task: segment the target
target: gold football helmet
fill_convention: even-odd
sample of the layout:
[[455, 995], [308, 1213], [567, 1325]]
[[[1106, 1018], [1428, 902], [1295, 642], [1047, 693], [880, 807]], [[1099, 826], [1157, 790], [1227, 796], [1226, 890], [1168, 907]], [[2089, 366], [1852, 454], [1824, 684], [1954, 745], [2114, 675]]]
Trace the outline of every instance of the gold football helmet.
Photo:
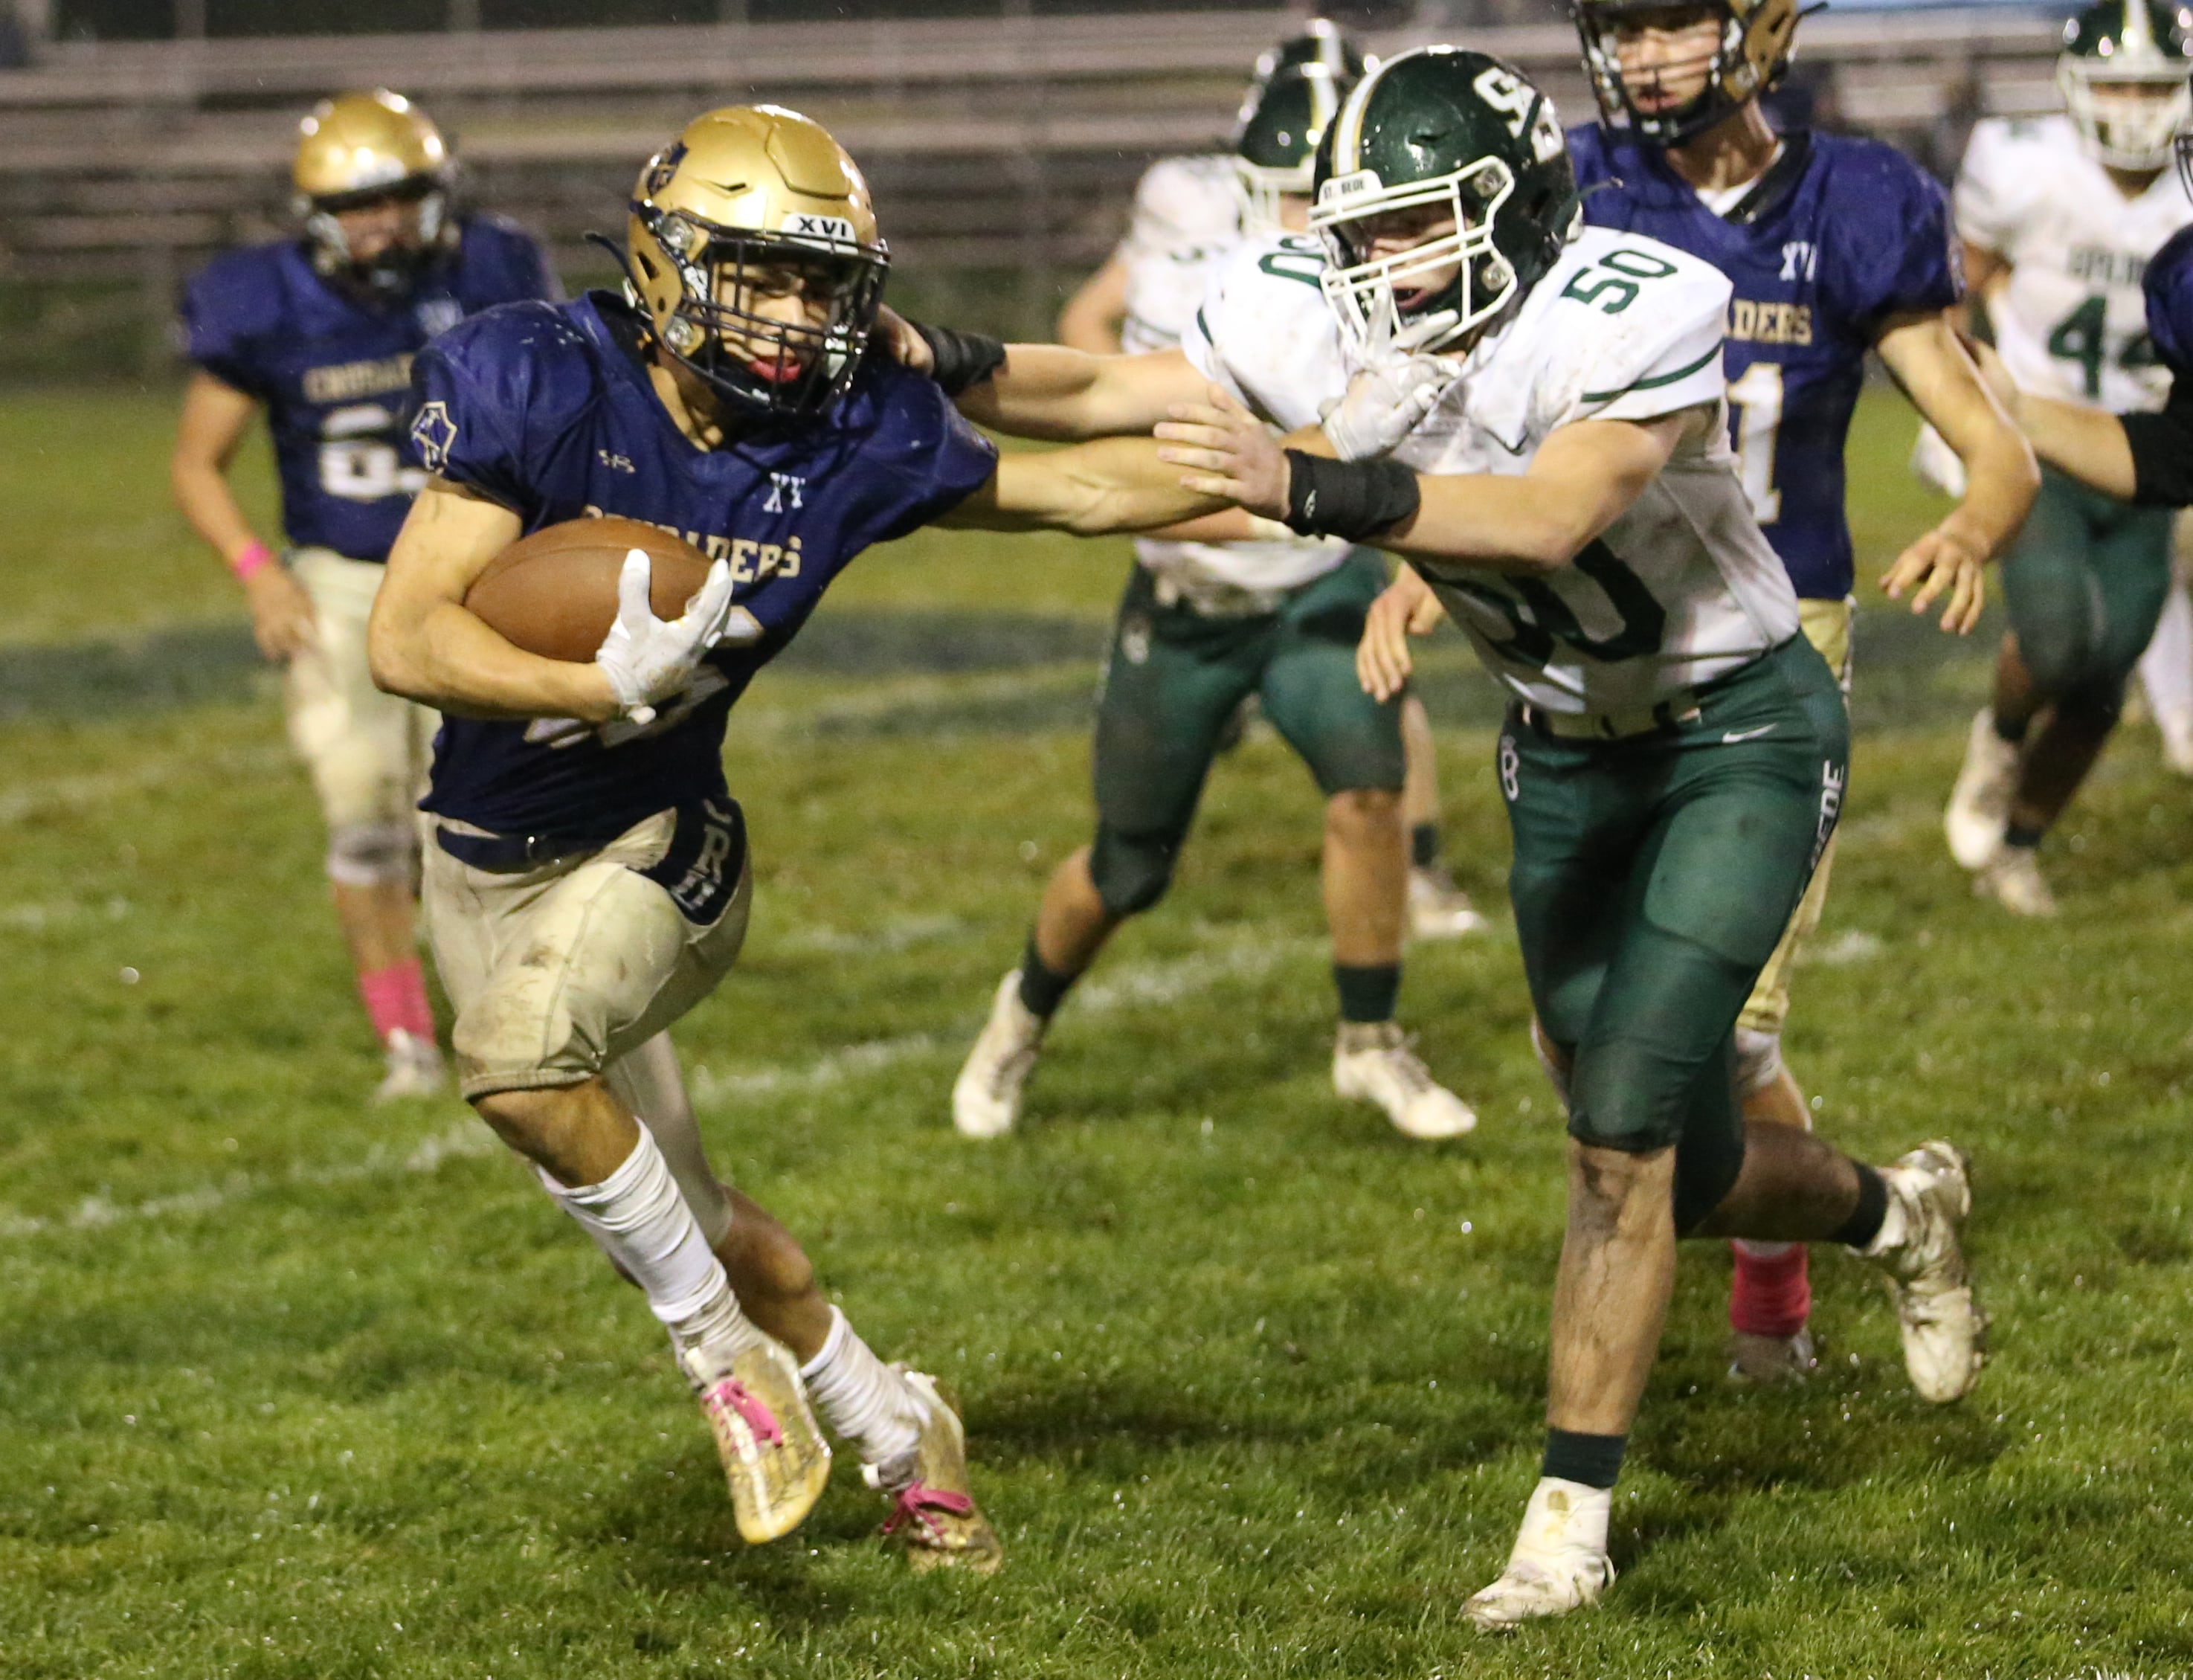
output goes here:
[[[293, 171], [297, 207], [319, 272], [356, 280], [377, 293], [407, 290], [420, 265], [455, 235], [447, 203], [451, 171], [448, 150], [436, 124], [402, 95], [381, 89], [341, 95], [321, 101], [302, 121]], [[341, 219], [343, 213], [391, 202], [417, 207], [409, 231], [364, 259], [354, 254]]]
[[[1749, 100], [1776, 86], [1789, 66], [1800, 10], [1799, 0], [1571, 0], [1572, 14], [1582, 41], [1585, 64], [1604, 122], [1611, 127], [1625, 127], [1641, 140], [1663, 147], [1678, 145], [1714, 126]], [[1620, 67], [1616, 37], [1621, 26], [1690, 13], [1715, 17], [1720, 26], [1715, 45], [1698, 60], [1661, 66], [1653, 79], [1685, 83], [1703, 72], [1702, 87], [1694, 95], [1673, 106], [1640, 107]]]
[[721, 107], [696, 119], [644, 167], [633, 192], [627, 234], [627, 287], [665, 350], [719, 393], [749, 411], [791, 416], [818, 413], [850, 383], [873, 329], [890, 262], [865, 181], [850, 158], [821, 125], [792, 110], [769, 106]]

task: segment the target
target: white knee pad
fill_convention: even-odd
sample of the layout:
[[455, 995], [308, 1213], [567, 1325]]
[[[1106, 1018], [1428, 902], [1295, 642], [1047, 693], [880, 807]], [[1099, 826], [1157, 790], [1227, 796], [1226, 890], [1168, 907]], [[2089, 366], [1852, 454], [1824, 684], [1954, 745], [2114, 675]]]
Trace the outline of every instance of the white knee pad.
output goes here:
[[1563, 1065], [1539, 1023], [1534, 1018], [1530, 1027], [1530, 1036], [1534, 1052], [1566, 1114], [1572, 1114], [1570, 1096], [1568, 1071]]
[[1738, 1025], [1734, 1033], [1735, 1062], [1733, 1082], [1738, 1098], [1747, 1098], [1772, 1085], [1784, 1072], [1779, 1032], [1765, 1032]]
[[364, 888], [382, 886], [410, 886], [416, 876], [415, 835], [409, 823], [385, 822], [341, 824], [330, 829], [325, 869], [330, 880], [339, 886]]

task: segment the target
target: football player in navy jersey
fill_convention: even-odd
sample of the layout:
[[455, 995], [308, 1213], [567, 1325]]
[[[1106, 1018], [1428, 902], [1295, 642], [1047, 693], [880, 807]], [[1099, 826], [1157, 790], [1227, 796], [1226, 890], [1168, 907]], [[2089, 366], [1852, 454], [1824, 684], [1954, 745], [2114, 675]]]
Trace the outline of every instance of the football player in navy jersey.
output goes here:
[[[369, 634], [375, 680], [444, 711], [428, 797], [424, 902], [437, 962], [458, 1012], [453, 1039], [462, 1092], [650, 1301], [716, 1435], [743, 1535], [759, 1542], [791, 1530], [821, 1494], [830, 1459], [810, 1406], [859, 1452], [916, 1564], [995, 1568], [1002, 1554], [968, 1487], [961, 1423], [930, 1378], [879, 1361], [818, 1290], [804, 1253], [764, 1211], [719, 1183], [704, 1156], [665, 1029], [718, 983], [739, 949], [751, 891], [744, 819], [724, 781], [720, 749], [729, 711], [759, 670], [791, 640], [837, 574], [866, 548], [933, 522], [994, 529], [1142, 530], [1201, 515], [1216, 504], [1181, 490], [1147, 439], [1000, 459], [947, 394], [993, 369], [1004, 348], [936, 334], [921, 373], [872, 346], [888, 258], [860, 172], [823, 129], [791, 111], [729, 107], [700, 118], [643, 169], [630, 209], [626, 292], [493, 310], [451, 330], [416, 361], [412, 434], [431, 476], [394, 548]], [[481, 569], [522, 533], [595, 514], [664, 525], [715, 557], [707, 583], [676, 621], [654, 618], [644, 553], [628, 558], [618, 620], [593, 663], [556, 662], [519, 651], [461, 605]]]
[[[417, 856], [411, 806], [423, 782], [432, 713], [375, 690], [366, 667], [365, 627], [386, 553], [423, 479], [401, 425], [413, 356], [436, 332], [491, 304], [558, 295], [540, 249], [526, 234], [501, 220], [450, 213], [448, 155], [434, 124], [401, 96], [381, 89], [327, 100], [305, 119], [294, 169], [304, 237], [236, 251], [216, 261], [189, 283], [181, 307], [188, 353], [194, 364], [171, 464], [175, 496], [194, 530], [228, 562], [243, 583], [261, 651], [286, 665], [289, 732], [311, 772], [329, 832], [326, 869], [367, 1010], [387, 1057], [381, 1099], [429, 1092], [444, 1077], [411, 922]], [[286, 555], [278, 563], [232, 496], [225, 470], [261, 410], [271, 425], [280, 479]]]
[[[1760, 102], [1788, 66], [1800, 7], [1792, 0], [1574, 0], [1572, 9], [1603, 123], [1571, 129], [1568, 140], [1589, 223], [1646, 234], [1710, 261], [1734, 283], [1725, 356], [1730, 427], [1749, 501], [1798, 592], [1806, 634], [1848, 686], [1853, 554], [1845, 511], [1844, 449], [1868, 351], [1873, 351], [1967, 465], [1969, 487], [1957, 507], [1918, 546], [1975, 562], [1943, 619], [1944, 628], [1968, 632], [1980, 611], [1978, 568], [2016, 532], [2034, 498], [2033, 457], [1988, 394], [1945, 315], [1963, 292], [1955, 240], [1944, 191], [1910, 160], [1877, 141], [1799, 130], [1778, 134]], [[1768, 1382], [1801, 1376], [1812, 1366], [1806, 1250], [1801, 1245], [1737, 1242], [1732, 1375]], [[1809, 1125], [1809, 1107], [1779, 1054], [1792, 960], [1821, 915], [1832, 858], [1830, 849], [1746, 1006], [1738, 1027], [1738, 1078], [1749, 1120]]]

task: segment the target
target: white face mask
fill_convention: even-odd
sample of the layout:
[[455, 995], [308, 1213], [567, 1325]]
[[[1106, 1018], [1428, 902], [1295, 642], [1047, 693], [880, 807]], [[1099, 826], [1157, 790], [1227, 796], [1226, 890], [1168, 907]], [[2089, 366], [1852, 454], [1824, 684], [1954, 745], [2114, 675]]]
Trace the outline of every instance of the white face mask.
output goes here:
[[[1394, 351], [1433, 352], [1450, 345], [1497, 314], [1515, 294], [1518, 276], [1494, 244], [1494, 226], [1499, 210], [1516, 189], [1513, 175], [1501, 160], [1487, 157], [1450, 175], [1386, 189], [1370, 170], [1328, 181], [1309, 215], [1311, 230], [1323, 237], [1331, 260], [1320, 285], [1357, 354], [1373, 358]], [[1354, 259], [1348, 228], [1368, 218], [1429, 205], [1446, 207], [1453, 217], [1454, 228], [1391, 255]], [[1411, 282], [1452, 271], [1456, 293], [1451, 306], [1405, 319], [1395, 293]], [[1474, 214], [1463, 201], [1463, 183], [1468, 180], [1479, 208]]]

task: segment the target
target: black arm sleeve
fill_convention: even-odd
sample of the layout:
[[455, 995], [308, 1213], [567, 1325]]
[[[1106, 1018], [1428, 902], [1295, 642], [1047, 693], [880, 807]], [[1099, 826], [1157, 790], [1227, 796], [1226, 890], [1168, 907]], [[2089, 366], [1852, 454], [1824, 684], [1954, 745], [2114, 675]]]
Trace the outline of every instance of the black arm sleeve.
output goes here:
[[2127, 414], [2121, 417], [2133, 462], [2135, 483], [2133, 501], [2137, 505], [2177, 507], [2193, 505], [2193, 381], [2174, 378], [2166, 406], [2159, 412]]
[[1284, 522], [1299, 535], [1338, 536], [1354, 542], [1373, 539], [1412, 516], [1420, 506], [1420, 489], [1415, 472], [1400, 463], [1381, 457], [1346, 462], [1289, 449], [1284, 452], [1290, 465], [1289, 506]]
[[956, 398], [970, 388], [990, 378], [1007, 358], [1004, 342], [988, 335], [933, 326], [909, 319], [908, 324], [928, 345], [933, 361], [931, 377], [948, 397]]

